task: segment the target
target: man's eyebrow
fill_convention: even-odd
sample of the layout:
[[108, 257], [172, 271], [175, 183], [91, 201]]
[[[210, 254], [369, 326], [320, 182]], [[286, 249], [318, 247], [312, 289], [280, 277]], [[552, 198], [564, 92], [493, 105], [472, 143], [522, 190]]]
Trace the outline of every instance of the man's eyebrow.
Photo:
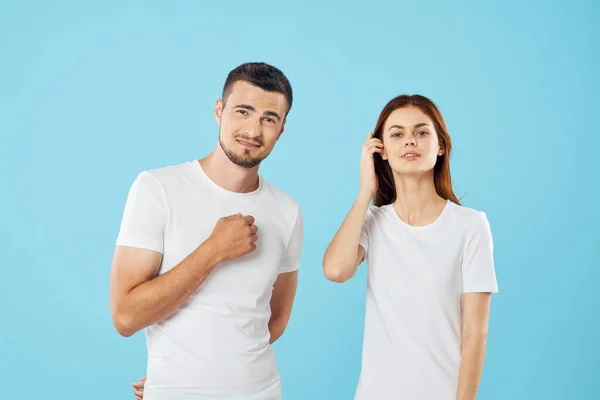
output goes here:
[[[237, 105], [233, 108], [240, 108], [245, 109], [249, 111], [256, 112], [256, 110], [253, 106], [245, 104], [239, 104], [241, 105]], [[277, 118], [279, 120], [281, 120], [282, 119], [280, 115], [277, 112], [269, 110], [270, 111], [265, 111], [264, 114], [270, 116]]]
[[241, 105], [237, 105], [233, 108], [242, 108], [251, 111], [256, 111], [256, 109], [250, 105], [244, 104], [239, 104]]
[[278, 119], [279, 120], [281, 120], [281, 118], [279, 114], [277, 112], [273, 111], [265, 111], [265, 114], [271, 116], [272, 116]]

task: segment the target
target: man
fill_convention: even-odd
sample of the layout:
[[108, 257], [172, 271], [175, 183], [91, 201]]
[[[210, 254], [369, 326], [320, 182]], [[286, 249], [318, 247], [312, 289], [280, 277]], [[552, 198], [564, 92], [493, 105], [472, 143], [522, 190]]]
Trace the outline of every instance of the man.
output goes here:
[[137, 397], [147, 400], [210, 399], [268, 400], [281, 398], [279, 374], [271, 344], [281, 336], [289, 320], [297, 286], [297, 272], [303, 241], [303, 217], [295, 200], [268, 183], [258, 175], [260, 163], [267, 157], [284, 130], [287, 115], [292, 105], [292, 89], [285, 75], [275, 67], [262, 63], [246, 63], [230, 72], [214, 111], [219, 128], [219, 140], [215, 150], [203, 159], [140, 173], [131, 187], [127, 200], [116, 245], [110, 280], [110, 306], [115, 327], [122, 336], [130, 336], [145, 327], [148, 355], [147, 380], [133, 389]]

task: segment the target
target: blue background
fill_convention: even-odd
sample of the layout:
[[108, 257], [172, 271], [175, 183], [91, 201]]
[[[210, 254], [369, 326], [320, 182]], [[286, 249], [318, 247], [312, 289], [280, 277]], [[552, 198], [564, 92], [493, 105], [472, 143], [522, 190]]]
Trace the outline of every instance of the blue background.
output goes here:
[[291, 81], [296, 95], [285, 134], [260, 170], [264, 177], [297, 198], [304, 212], [306, 238], [296, 303], [288, 329], [276, 346], [286, 400], [352, 399], [359, 373], [365, 297], [366, 268], [344, 286], [326, 281], [321, 272], [321, 255], [357, 195], [360, 148], [386, 101], [400, 93], [418, 93], [431, 97], [441, 108], [454, 141], [452, 171], [457, 193], [466, 206], [486, 211], [494, 233], [500, 293], [493, 298], [487, 356], [479, 399], [599, 399], [600, 346], [598, 338], [600, 296], [596, 286], [600, 278], [598, 183], [595, 160], [600, 146], [597, 119], [600, 111], [599, 4], [592, 1], [534, 2], [390, 2], [370, 1], [362, 7], [343, 2], [157, 2], [1, 1], [0, 6], [0, 65], [1, 259], [0, 399], [134, 399], [129, 385], [145, 373], [146, 353], [143, 332], [125, 340], [112, 327], [108, 304], [108, 280], [113, 247], [128, 189], [138, 172], [203, 157], [216, 146], [217, 130], [212, 111], [228, 71], [245, 61], [266, 61], [281, 68]]

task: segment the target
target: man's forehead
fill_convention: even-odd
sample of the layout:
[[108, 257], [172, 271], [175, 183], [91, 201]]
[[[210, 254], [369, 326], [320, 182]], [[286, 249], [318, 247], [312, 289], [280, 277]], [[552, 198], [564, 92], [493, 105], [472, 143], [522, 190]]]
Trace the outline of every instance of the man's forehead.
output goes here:
[[239, 81], [234, 83], [226, 100], [232, 107], [238, 104], [246, 104], [250, 101], [255, 107], [268, 108], [284, 108], [288, 105], [284, 94], [277, 92], [267, 91], [249, 83], [244, 81]]

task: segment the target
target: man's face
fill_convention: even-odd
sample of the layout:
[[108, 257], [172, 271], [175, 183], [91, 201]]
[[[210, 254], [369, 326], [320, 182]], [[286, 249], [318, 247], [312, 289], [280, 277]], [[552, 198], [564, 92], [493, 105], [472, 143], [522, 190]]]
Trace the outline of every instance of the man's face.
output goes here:
[[215, 109], [215, 117], [220, 126], [219, 133], [219, 143], [224, 152], [231, 161], [237, 165], [247, 168], [251, 168], [257, 165], [269, 155], [278, 139], [283, 132], [285, 123], [285, 117], [288, 107], [287, 100], [283, 94], [275, 92], [268, 92], [244, 81], [237, 81], [233, 85], [225, 101], [218, 100]]

